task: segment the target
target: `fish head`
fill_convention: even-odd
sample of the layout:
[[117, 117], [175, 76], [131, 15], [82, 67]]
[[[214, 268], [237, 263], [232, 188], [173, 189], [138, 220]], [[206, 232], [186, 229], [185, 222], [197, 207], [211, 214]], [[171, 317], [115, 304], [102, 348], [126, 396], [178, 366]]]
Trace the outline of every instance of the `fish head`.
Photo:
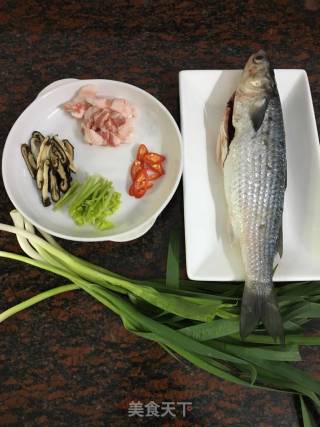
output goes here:
[[259, 51], [251, 55], [248, 60], [244, 68], [241, 79], [240, 86], [241, 90], [246, 93], [251, 93], [254, 95], [258, 93], [264, 92], [268, 93], [273, 91], [275, 87], [275, 81], [274, 72], [266, 53], [264, 50], [259, 50]]
[[235, 133], [246, 132], [252, 129], [256, 132], [261, 126], [271, 98], [278, 95], [274, 72], [266, 53], [262, 50], [251, 55], [246, 64], [243, 70], [239, 84], [236, 91], [232, 121], [233, 126], [235, 129]]

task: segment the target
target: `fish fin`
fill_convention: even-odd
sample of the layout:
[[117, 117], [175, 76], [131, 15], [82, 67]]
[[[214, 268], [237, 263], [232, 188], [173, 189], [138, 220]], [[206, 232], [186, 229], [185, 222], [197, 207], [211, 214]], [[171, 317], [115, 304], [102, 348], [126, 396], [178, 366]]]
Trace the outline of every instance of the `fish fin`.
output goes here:
[[232, 124], [232, 120], [234, 101], [235, 91], [227, 103], [225, 110], [223, 119], [220, 126], [218, 137], [216, 145], [216, 159], [218, 164], [223, 167], [225, 160], [227, 156], [230, 143], [234, 135], [234, 129]]
[[279, 231], [277, 242], [277, 250], [281, 259], [282, 256], [283, 254], [283, 228], [281, 223], [281, 225]]
[[276, 342], [277, 338], [279, 338], [281, 344], [285, 344], [285, 339], [282, 321], [274, 290], [272, 289], [270, 294], [265, 298], [265, 302], [262, 307], [262, 321], [266, 328], [268, 332], [273, 338]]
[[250, 116], [254, 130], [257, 132], [261, 126], [263, 122], [266, 111], [268, 107], [269, 101], [270, 100], [266, 97], [261, 98], [263, 99], [256, 100], [253, 104], [250, 109]]
[[249, 281], [245, 283], [245, 285], [242, 299], [240, 323], [240, 335], [243, 340], [254, 330], [261, 319], [268, 332], [275, 340], [279, 337], [280, 343], [284, 344], [284, 334], [281, 316], [279, 310], [274, 292], [272, 283], [262, 283]]

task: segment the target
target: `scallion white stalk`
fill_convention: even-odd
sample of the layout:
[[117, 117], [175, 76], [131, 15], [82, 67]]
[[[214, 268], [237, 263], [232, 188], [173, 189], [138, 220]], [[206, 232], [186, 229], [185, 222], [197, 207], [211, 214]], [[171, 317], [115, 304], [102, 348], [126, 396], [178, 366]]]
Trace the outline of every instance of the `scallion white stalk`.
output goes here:
[[[27, 238], [24, 237], [17, 234], [17, 239], [20, 246], [23, 251], [30, 257], [34, 259], [40, 260], [44, 260], [43, 259], [37, 251], [32, 247]], [[25, 229], [24, 217], [16, 210], [10, 211], [10, 215], [14, 224], [14, 226], [23, 230]], [[33, 231], [29, 230], [27, 230], [31, 232]]]

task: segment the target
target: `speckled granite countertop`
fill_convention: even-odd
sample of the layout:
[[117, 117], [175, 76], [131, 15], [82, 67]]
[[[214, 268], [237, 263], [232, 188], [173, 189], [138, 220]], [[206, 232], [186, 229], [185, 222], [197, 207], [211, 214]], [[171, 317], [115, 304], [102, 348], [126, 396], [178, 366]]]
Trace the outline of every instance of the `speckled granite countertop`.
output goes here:
[[[308, 72], [318, 124], [320, 116], [320, 5], [318, 1], [182, 1], [141, 1], [91, 1], [0, 1], [0, 148], [2, 153], [4, 141], [14, 121], [40, 90], [50, 82], [64, 77], [116, 79], [132, 83], [148, 91], [165, 104], [179, 123], [178, 72], [184, 69], [218, 69], [241, 68], [248, 55], [259, 47], [267, 48], [276, 68], [304, 68]], [[0, 426], [123, 426], [139, 424], [189, 426], [298, 426], [298, 421], [293, 400], [288, 395], [247, 389], [218, 380], [199, 370], [177, 362], [156, 345], [127, 333], [117, 318], [82, 292], [73, 292], [44, 302], [0, 325]], [[169, 234], [173, 227], [183, 222], [182, 190], [181, 185], [172, 201], [149, 232], [140, 239], [127, 243], [82, 244], [65, 242], [65, 247], [75, 253], [130, 277], [144, 278], [164, 275]], [[56, 277], [26, 266], [0, 259], [0, 311], [35, 293], [61, 283]], [[179, 413], [175, 419], [168, 416], [160, 420], [128, 418], [128, 404], [132, 400], [163, 402], [191, 401], [193, 408], [184, 419]], [[0, 182], [0, 221], [8, 223], [11, 204]], [[319, 375], [319, 350], [305, 351], [306, 365]], [[18, 247], [12, 236], [1, 234], [1, 249], [18, 251]]]

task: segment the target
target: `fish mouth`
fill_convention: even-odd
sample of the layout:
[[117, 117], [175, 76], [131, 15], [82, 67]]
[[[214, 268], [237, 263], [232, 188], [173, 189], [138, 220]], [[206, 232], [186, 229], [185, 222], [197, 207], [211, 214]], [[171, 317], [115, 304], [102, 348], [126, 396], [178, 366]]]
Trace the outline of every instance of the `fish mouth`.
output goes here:
[[276, 82], [273, 64], [270, 60], [267, 54], [264, 50], [260, 49], [255, 55], [254, 53], [254, 60], [264, 62], [268, 71], [269, 77], [270, 78], [272, 83], [271, 85], [273, 88], [275, 84], [276, 86]]
[[259, 51], [252, 55], [252, 61], [258, 68], [260, 64], [260, 66], [265, 68], [266, 72], [269, 76], [273, 82], [275, 82], [275, 78], [274, 71], [272, 64], [269, 59], [267, 53], [262, 49], [259, 50]]
[[259, 50], [259, 51], [252, 55], [252, 61], [256, 64], [258, 64], [267, 61], [265, 62], [269, 62], [267, 56], [266, 52], [262, 49]]
[[248, 60], [244, 68], [241, 81], [242, 83], [242, 87], [245, 92], [255, 93], [261, 90], [272, 90], [275, 85], [275, 78], [273, 68], [269, 60], [267, 53], [262, 49], [261, 49], [251, 55]]

